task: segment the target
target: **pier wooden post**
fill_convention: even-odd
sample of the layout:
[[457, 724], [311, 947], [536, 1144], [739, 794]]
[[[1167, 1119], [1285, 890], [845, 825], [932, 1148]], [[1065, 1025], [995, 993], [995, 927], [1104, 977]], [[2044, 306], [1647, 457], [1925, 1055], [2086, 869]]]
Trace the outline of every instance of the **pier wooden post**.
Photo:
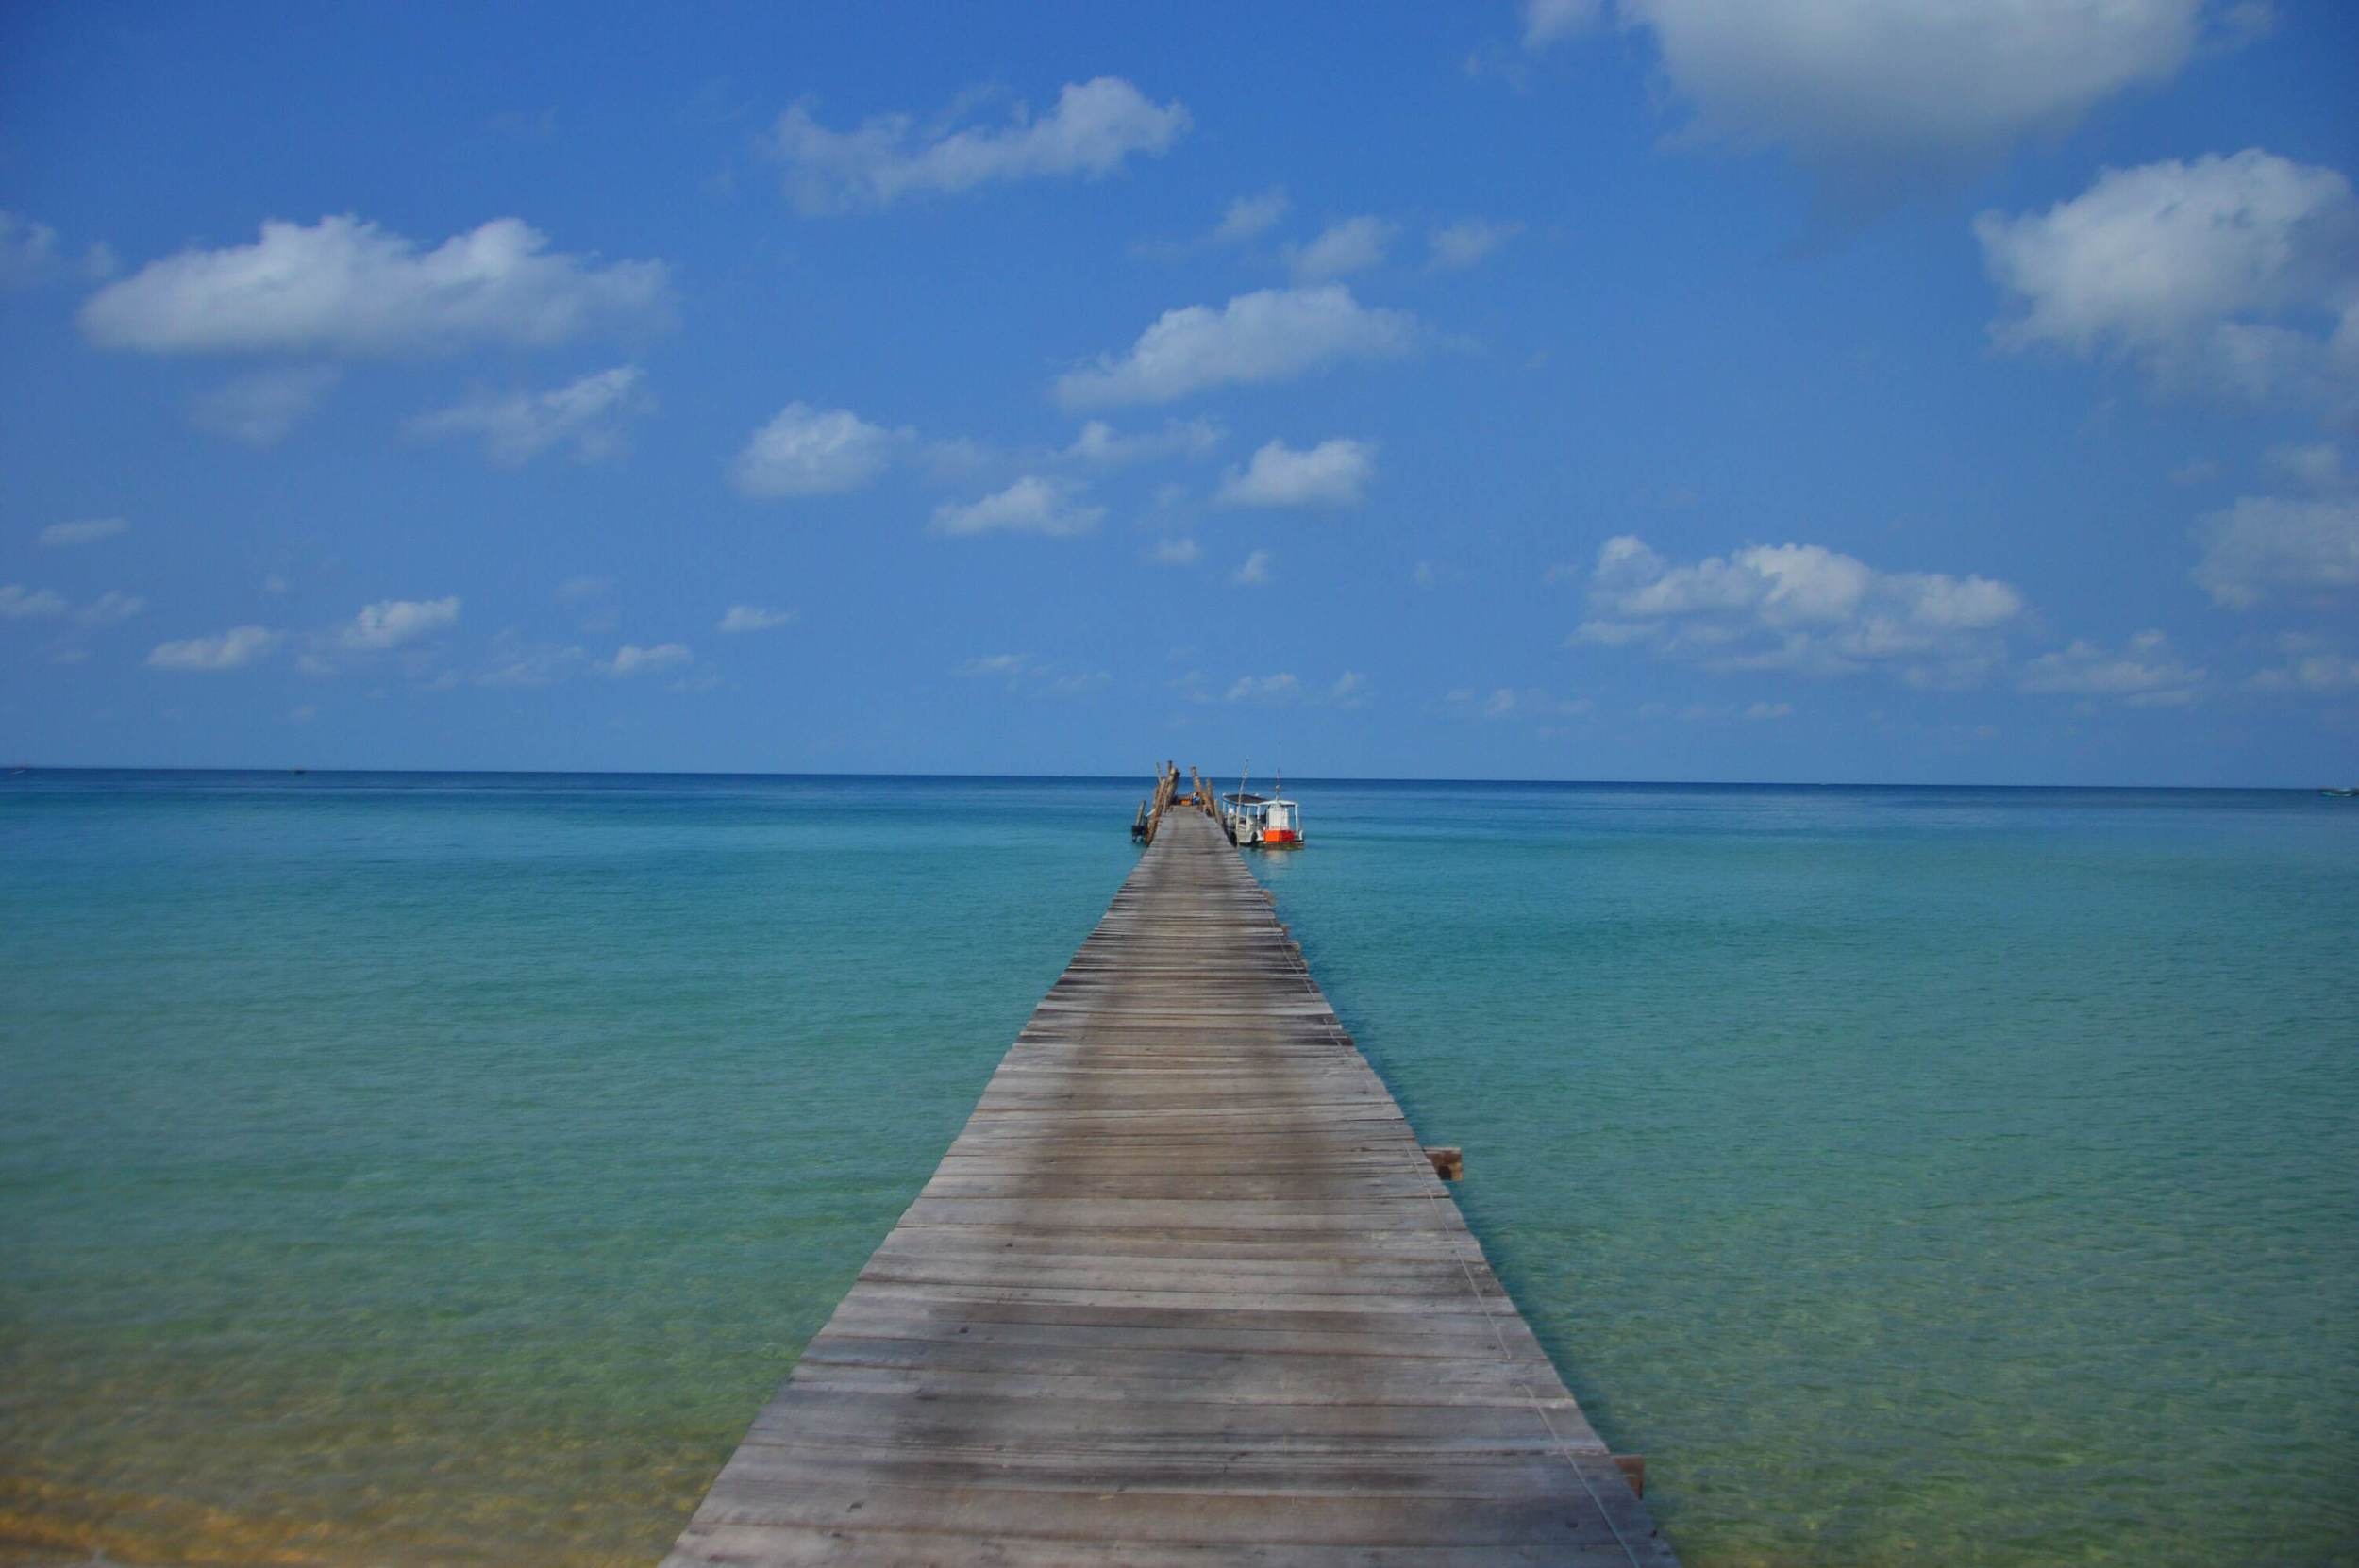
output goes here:
[[[1347, 1563], [1677, 1568], [1636, 1491], [1644, 1476], [1599, 1440], [1487, 1262], [1399, 1108], [1344, 1030], [1241, 857], [1212, 819], [1182, 811], [1168, 819], [994, 1074], [966, 1126], [724, 1469], [666, 1560], [666, 1568], [885, 1568], [901, 1565], [1339, 1568]], [[1159, 774], [1158, 806], [1168, 804], [1177, 769]]]

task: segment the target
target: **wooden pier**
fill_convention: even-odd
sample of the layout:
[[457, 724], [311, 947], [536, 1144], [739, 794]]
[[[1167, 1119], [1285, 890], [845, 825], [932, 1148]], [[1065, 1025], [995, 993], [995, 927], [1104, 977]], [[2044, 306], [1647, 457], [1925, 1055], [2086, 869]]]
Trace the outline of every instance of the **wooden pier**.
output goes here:
[[1174, 811], [1161, 788], [1149, 848], [998, 1068], [963, 1131], [714, 1482], [664, 1568], [916, 1565], [1339, 1568], [1675, 1564], [1641, 1501], [1497, 1281], [1400, 1109], [1344, 1031], [1252, 876], [1209, 815]]

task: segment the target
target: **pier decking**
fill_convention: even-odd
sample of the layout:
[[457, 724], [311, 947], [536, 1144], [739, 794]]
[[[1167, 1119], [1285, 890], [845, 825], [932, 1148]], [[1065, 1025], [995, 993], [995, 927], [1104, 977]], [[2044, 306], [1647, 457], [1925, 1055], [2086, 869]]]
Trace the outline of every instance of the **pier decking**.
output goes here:
[[1345, 1033], [1242, 859], [1205, 815], [1170, 812], [1100, 923], [1023, 1029], [947, 1156], [728, 1460], [665, 1567], [948, 1564], [1440, 1568], [1464, 1564], [1673, 1565], [1673, 1556], [1498, 1282], [1397, 1105]]

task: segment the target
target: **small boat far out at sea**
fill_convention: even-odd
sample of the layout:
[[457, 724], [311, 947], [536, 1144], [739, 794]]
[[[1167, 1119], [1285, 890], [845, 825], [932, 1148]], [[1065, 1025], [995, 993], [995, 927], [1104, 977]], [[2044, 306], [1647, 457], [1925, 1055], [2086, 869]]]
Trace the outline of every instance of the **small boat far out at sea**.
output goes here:
[[[1279, 794], [1266, 796], [1246, 792], [1244, 776], [1236, 792], [1219, 796], [1219, 819], [1229, 839], [1240, 847], [1297, 848], [1305, 842], [1298, 804]], [[1279, 787], [1282, 791], [1282, 776]]]
[[2345, 788], [2327, 787], [2320, 789], [2319, 793], [2330, 798], [2359, 798], [2359, 784]]

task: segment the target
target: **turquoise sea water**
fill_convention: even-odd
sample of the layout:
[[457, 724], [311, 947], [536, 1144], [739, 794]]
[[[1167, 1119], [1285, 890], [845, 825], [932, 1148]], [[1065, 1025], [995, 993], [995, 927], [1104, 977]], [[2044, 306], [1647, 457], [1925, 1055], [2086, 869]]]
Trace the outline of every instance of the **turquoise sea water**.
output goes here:
[[[654, 1561], [762, 1401], [939, 1157], [999, 1056], [1131, 863], [1123, 830], [1143, 782], [34, 773], [0, 788], [0, 1560], [527, 1568]], [[1466, 1147], [1461, 1204], [1604, 1435], [1649, 1457], [1649, 1501], [1690, 1564], [2359, 1563], [2359, 805], [2292, 793], [1300, 784], [1313, 846], [1256, 861], [1331, 998], [1427, 1139]]]

